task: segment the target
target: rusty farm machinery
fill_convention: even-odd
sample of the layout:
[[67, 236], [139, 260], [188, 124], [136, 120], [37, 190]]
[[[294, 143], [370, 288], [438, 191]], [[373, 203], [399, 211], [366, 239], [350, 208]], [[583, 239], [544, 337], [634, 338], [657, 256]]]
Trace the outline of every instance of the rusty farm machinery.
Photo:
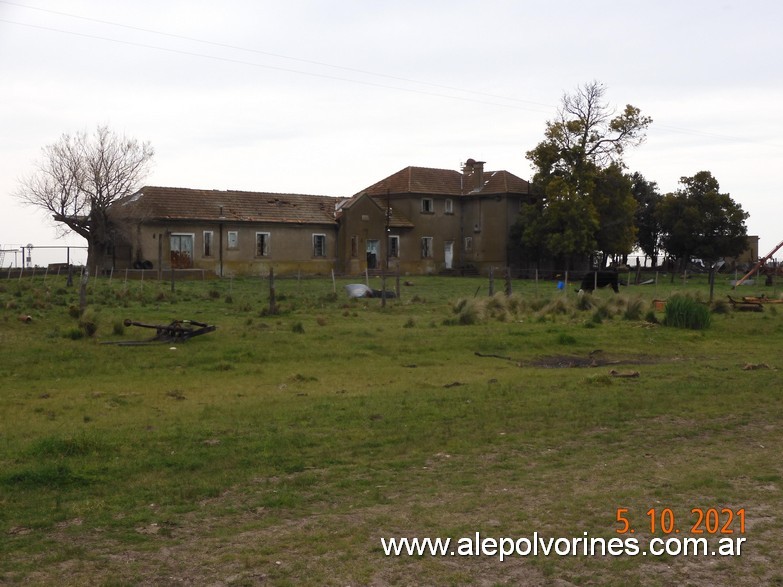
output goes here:
[[160, 325], [148, 324], [127, 319], [123, 323], [125, 327], [132, 326], [156, 330], [155, 336], [149, 339], [133, 341], [109, 341], [102, 344], [112, 344], [120, 346], [134, 346], [151, 344], [156, 343], [168, 343], [185, 342], [191, 338], [212, 332], [218, 327], [193, 320], [175, 320], [168, 324]]

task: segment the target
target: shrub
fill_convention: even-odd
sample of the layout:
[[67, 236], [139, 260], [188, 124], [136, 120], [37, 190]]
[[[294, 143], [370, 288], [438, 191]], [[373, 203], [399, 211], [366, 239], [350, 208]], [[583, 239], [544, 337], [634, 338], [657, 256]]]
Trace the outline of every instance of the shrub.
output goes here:
[[489, 316], [503, 322], [508, 322], [511, 318], [511, 313], [508, 306], [508, 298], [503, 294], [497, 294], [487, 299], [485, 306], [486, 311]]
[[600, 324], [605, 318], [610, 320], [613, 318], [614, 314], [610, 304], [608, 303], [602, 303], [595, 308], [592, 319], [596, 323]]
[[644, 307], [644, 303], [642, 299], [638, 297], [636, 297], [629, 300], [628, 301], [623, 314], [623, 318], [626, 320], [630, 320], [634, 321], [640, 319], [643, 313]]
[[563, 345], [572, 345], [577, 343], [576, 338], [571, 335], [567, 334], [568, 333], [560, 332], [557, 339], [558, 344]]
[[507, 297], [506, 301], [506, 305], [509, 311], [513, 314], [518, 315], [524, 312], [526, 308], [526, 304], [524, 299], [520, 296], [516, 294], [511, 294], [513, 295]]
[[594, 304], [592, 296], [588, 294], [580, 293], [577, 297], [576, 308], [581, 311], [585, 311], [589, 310], [593, 308]]
[[569, 304], [562, 296], [558, 296], [545, 305], [540, 311], [543, 314], [549, 315], [566, 314], [570, 311]]
[[97, 315], [93, 308], [88, 307], [82, 314], [78, 323], [79, 327], [87, 337], [91, 337], [98, 331], [98, 324]]
[[468, 299], [466, 298], [459, 298], [455, 303], [452, 309], [455, 314], [459, 314], [465, 307], [468, 303]]
[[711, 322], [711, 316], [707, 306], [690, 297], [679, 295], [675, 295], [667, 301], [663, 325], [680, 328], [697, 329], [705, 329], [709, 327]]
[[478, 300], [472, 300], [464, 305], [458, 315], [458, 322], [462, 325], [470, 325], [477, 324], [483, 321], [485, 313], [485, 308], [483, 303]]
[[478, 324], [484, 320], [486, 312], [487, 303], [482, 299], [473, 299], [461, 298], [456, 302], [452, 308], [453, 313], [458, 315], [455, 320], [447, 320], [443, 323], [449, 325], [457, 324], [466, 325]]
[[537, 297], [532, 300], [529, 306], [532, 311], [537, 312], [543, 309], [548, 303], [548, 299], [541, 297]]
[[84, 333], [79, 327], [73, 327], [64, 332], [63, 336], [72, 340], [78, 340], [84, 337]]
[[727, 301], [723, 300], [717, 300], [712, 303], [711, 309], [712, 313], [719, 314], [728, 314], [731, 310], [731, 306]]
[[116, 335], [120, 336], [124, 334], [125, 332], [125, 328], [124, 321], [120, 319], [118, 319], [114, 321], [113, 326], [113, 333]]
[[493, 296], [488, 298], [486, 305], [487, 309], [492, 313], [497, 311], [501, 311], [506, 309], [505, 302], [503, 294], [496, 294]]

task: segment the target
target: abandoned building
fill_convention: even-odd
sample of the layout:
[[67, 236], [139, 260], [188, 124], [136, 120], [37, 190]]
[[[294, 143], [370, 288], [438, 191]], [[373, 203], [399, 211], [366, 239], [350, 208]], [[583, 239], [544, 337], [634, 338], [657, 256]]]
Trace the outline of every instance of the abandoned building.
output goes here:
[[145, 187], [113, 206], [112, 215], [118, 234], [113, 257], [114, 268], [197, 269], [219, 276], [262, 275], [273, 269], [276, 274], [357, 274], [384, 269], [402, 274], [428, 274], [448, 272], [483, 272], [489, 268], [513, 265], [513, 250], [509, 235], [522, 203], [530, 199], [528, 182], [506, 171], [485, 171], [483, 162], [468, 159], [461, 171], [409, 166], [348, 198], [312, 195], [154, 187]]

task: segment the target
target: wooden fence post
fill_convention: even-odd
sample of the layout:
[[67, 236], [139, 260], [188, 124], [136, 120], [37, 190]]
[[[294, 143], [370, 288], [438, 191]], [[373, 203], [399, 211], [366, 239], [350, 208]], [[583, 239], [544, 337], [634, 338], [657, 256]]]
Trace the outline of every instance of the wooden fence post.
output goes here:
[[269, 279], [270, 277], [270, 283], [269, 314], [276, 314], [277, 310], [275, 292], [274, 273], [273, 268], [270, 268]]

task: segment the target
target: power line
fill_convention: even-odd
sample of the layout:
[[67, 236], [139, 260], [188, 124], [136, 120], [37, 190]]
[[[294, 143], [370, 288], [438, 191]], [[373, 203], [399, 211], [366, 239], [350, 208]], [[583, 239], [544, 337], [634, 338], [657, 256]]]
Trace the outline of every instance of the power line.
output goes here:
[[[538, 112], [549, 112], [555, 109], [552, 105], [506, 96], [433, 83], [323, 62], [217, 42], [140, 27], [64, 12], [30, 6], [7, 0], [0, 0], [0, 3], [51, 14], [170, 38], [306, 64], [444, 90], [510, 102], [512, 104], [403, 87], [272, 65], [267, 65], [245, 60], [201, 53], [96, 35], [8, 20], [0, 18], [0, 22], [52, 32], [182, 55], [271, 70], [380, 88], [468, 102]], [[782, 145], [752, 139], [657, 124], [654, 128], [671, 133], [698, 136], [725, 141], [758, 144], [781, 148]]]
[[657, 124], [655, 128], [665, 131], [673, 133], [697, 136], [716, 139], [724, 141], [744, 143], [750, 143], [762, 145], [766, 145], [778, 148], [783, 148], [783, 145], [752, 139], [716, 133], [702, 131]]
[[[469, 94], [551, 109], [551, 105], [513, 97], [428, 82], [355, 68], [307, 59], [289, 56], [278, 53], [271, 52], [218, 42], [141, 27], [53, 10], [29, 6], [6, 0], [0, 0], [1, 3], [23, 8], [91, 22], [113, 26], [136, 31], [222, 48], [240, 51], [306, 64], [334, 69], [376, 77]], [[48, 29], [66, 33], [70, 32], [59, 29]], [[104, 40], [112, 40], [102, 37], [95, 37]], [[301, 72], [294, 70], [282, 69], [286, 71]], [[161, 47], [150, 47], [158, 49]]]
[[200, 53], [130, 41], [126, 41], [92, 34], [82, 33], [38, 25], [18, 22], [0, 18], [0, 22], [52, 32], [137, 47], [162, 51], [194, 57], [290, 73], [363, 85], [455, 100], [503, 107], [522, 110], [542, 111], [538, 109], [511, 104], [505, 104], [472, 98], [414, 89], [342, 77], [337, 76], [257, 63], [243, 60]]

